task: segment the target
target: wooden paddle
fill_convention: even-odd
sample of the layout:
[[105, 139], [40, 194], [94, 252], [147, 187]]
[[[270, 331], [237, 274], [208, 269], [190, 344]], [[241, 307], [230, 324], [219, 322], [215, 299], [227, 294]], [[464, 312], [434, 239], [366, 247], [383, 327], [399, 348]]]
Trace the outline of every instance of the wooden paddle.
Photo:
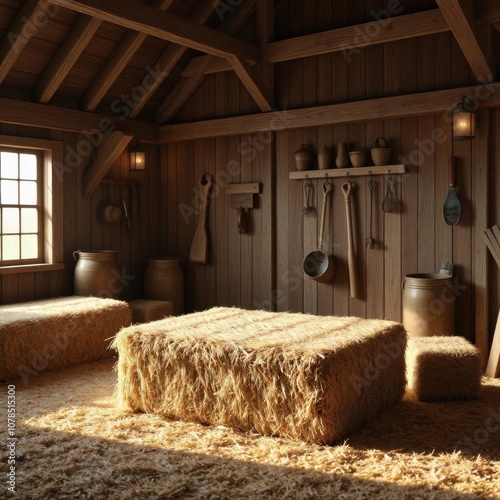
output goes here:
[[199, 184], [201, 199], [201, 205], [198, 217], [198, 223], [191, 246], [189, 260], [195, 263], [207, 264], [208, 258], [207, 220], [208, 194], [212, 185], [212, 179], [211, 174], [205, 174], [201, 176]]

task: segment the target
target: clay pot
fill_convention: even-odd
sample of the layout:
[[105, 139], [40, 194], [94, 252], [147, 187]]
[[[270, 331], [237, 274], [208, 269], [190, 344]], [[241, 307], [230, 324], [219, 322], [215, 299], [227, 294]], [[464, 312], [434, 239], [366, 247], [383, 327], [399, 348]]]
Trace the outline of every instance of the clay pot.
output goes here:
[[331, 168], [332, 158], [333, 156], [331, 150], [329, 150], [325, 145], [324, 147], [318, 154], [318, 165], [319, 169], [327, 169]]
[[339, 168], [347, 168], [351, 166], [348, 153], [348, 144], [346, 143], [339, 143], [337, 146], [337, 155], [335, 161], [336, 167]]
[[359, 149], [361, 150], [356, 150], [352, 151], [349, 153], [349, 157], [353, 167], [362, 167], [366, 165], [368, 156], [368, 152], [365, 150]]
[[295, 165], [297, 170], [302, 171], [307, 170], [312, 168], [313, 164], [313, 153], [307, 149], [306, 145], [302, 144], [299, 150], [294, 153]]
[[391, 158], [392, 152], [392, 148], [390, 148], [386, 140], [382, 137], [378, 137], [374, 142], [374, 147], [370, 150], [372, 159], [375, 166], [381, 166], [388, 165]]

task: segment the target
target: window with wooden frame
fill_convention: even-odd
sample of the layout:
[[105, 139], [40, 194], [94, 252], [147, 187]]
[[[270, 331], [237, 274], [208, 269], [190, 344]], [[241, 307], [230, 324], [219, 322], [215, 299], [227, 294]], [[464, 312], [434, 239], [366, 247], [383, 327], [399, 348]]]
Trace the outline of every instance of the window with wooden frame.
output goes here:
[[62, 237], [62, 222], [63, 150], [61, 142], [47, 140], [5, 136], [0, 136], [0, 274], [16, 272], [29, 272], [62, 269], [63, 242]]
[[44, 231], [43, 216], [44, 211], [43, 202], [43, 156], [40, 151], [32, 150], [19, 150], [7, 148], [0, 148], [0, 263], [3, 265], [30, 264], [43, 262], [43, 251]]

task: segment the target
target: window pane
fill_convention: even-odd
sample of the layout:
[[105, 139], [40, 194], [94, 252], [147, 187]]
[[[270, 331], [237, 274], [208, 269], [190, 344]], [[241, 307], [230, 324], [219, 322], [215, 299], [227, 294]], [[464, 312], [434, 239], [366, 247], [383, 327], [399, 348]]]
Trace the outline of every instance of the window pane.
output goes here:
[[19, 223], [19, 208], [3, 208], [2, 213], [2, 230], [3, 234], [14, 234], [20, 232]]
[[21, 233], [38, 233], [38, 210], [35, 208], [21, 208]]
[[20, 181], [20, 204], [31, 205], [37, 205], [37, 183], [34, 181]]
[[13, 179], [18, 179], [18, 154], [16, 153], [2, 152], [0, 158], [0, 163], [1, 167], [0, 172], [0, 177], [4, 178]]
[[1, 185], [0, 190], [0, 203], [5, 205], [6, 204], [18, 204], [18, 181], [11, 181], [3, 180], [0, 181]]
[[37, 180], [37, 159], [36, 155], [30, 154], [20, 154], [20, 178], [26, 180]]
[[38, 235], [21, 235], [21, 259], [34, 259], [38, 257]]
[[15, 235], [16, 236], [2, 236], [2, 254], [3, 260], [20, 260], [20, 240], [19, 236]]

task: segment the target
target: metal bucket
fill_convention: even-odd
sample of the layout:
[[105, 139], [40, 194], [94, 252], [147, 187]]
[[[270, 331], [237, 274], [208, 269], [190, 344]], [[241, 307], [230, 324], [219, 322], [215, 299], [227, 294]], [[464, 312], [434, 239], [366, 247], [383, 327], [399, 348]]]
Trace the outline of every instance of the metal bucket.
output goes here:
[[453, 277], [439, 274], [411, 274], [405, 276], [402, 285], [403, 289], [402, 304], [403, 309], [402, 314], [403, 324], [410, 337], [454, 335], [455, 331], [455, 303], [457, 295], [453, 282]]
[[120, 280], [120, 274], [118, 265], [121, 254], [115, 250], [82, 251], [77, 251], [73, 252], [73, 257], [77, 262], [74, 274], [74, 294], [80, 296], [92, 296], [118, 299], [123, 288], [123, 285]]

